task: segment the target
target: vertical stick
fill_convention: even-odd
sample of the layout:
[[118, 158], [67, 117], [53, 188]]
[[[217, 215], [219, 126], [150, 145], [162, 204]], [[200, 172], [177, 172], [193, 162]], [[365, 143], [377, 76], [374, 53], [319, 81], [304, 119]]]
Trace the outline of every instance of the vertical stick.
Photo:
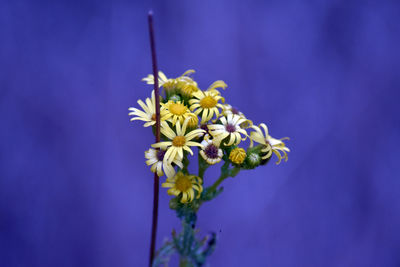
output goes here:
[[[158, 71], [156, 55], [153, 22], [153, 13], [151, 10], [148, 14], [148, 22], [149, 26], [150, 40], [152, 59], [152, 64], [154, 79], [155, 104], [156, 110], [156, 137], [155, 141], [156, 143], [160, 142], [160, 98], [158, 82]], [[157, 231], [158, 217], [159, 179], [157, 173], [154, 173], [154, 191], [153, 204], [152, 225], [151, 236], [150, 255], [149, 266], [151, 266], [154, 258]]]

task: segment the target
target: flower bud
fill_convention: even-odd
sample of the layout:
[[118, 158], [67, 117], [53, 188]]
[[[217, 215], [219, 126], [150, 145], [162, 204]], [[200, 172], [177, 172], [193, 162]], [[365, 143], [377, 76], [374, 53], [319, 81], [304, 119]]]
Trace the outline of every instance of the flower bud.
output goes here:
[[261, 157], [257, 152], [253, 151], [254, 152], [247, 153], [246, 161], [247, 165], [251, 168], [254, 168], [260, 165], [261, 161]]
[[179, 95], [175, 94], [174, 94], [170, 96], [169, 95], [168, 100], [172, 100], [174, 102], [181, 101], [181, 97]]
[[229, 160], [230, 159], [232, 163], [237, 164], [239, 165], [243, 163], [246, 157], [246, 151], [242, 148], [235, 148], [230, 152], [229, 156]]

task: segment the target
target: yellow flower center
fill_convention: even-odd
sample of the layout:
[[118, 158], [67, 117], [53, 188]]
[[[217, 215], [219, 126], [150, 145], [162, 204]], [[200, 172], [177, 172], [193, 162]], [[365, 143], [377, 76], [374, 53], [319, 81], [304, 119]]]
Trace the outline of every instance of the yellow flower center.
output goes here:
[[185, 137], [183, 136], [176, 136], [172, 141], [173, 146], [177, 147], [181, 147], [185, 145], [186, 141]]
[[216, 106], [217, 102], [218, 101], [211, 96], [208, 96], [204, 97], [204, 98], [200, 100], [200, 104], [202, 108], [212, 108]]
[[169, 106], [169, 111], [173, 114], [178, 116], [182, 115], [187, 112], [187, 108], [184, 104], [180, 103], [171, 103]]
[[153, 114], [151, 118], [151, 120], [156, 121], [156, 114]]
[[175, 183], [175, 185], [176, 189], [182, 192], [186, 192], [188, 190], [192, 187], [192, 183], [189, 178], [190, 177], [185, 176], [181, 176], [179, 177], [178, 177]]
[[246, 157], [246, 151], [242, 148], [234, 148], [230, 153], [229, 158], [233, 163], [238, 164], [242, 164]]

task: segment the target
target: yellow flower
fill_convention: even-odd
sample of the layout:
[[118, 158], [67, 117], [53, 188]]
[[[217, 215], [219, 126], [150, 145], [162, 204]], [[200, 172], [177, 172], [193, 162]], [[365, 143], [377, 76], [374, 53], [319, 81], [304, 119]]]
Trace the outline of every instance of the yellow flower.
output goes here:
[[235, 114], [246, 120], [240, 125], [243, 128], [248, 128], [253, 125], [253, 122], [245, 117], [245, 116], [242, 112], [228, 104], [224, 104], [223, 106], [223, 110], [222, 114], [226, 116], [226, 115], [231, 114]]
[[246, 151], [242, 148], [234, 148], [230, 153], [229, 158], [233, 163], [238, 164], [242, 164], [246, 157]]
[[182, 76], [178, 78], [177, 79], [178, 82], [177, 87], [184, 96], [191, 97], [193, 93], [194, 93], [200, 90], [199, 89], [197, 83], [189, 77], [185, 76]]
[[179, 171], [173, 178], [167, 178], [166, 182], [161, 185], [165, 188], [171, 188], [166, 192], [171, 195], [179, 196], [181, 193], [181, 198], [180, 202], [183, 203], [191, 202], [195, 197], [195, 190], [197, 193], [197, 198], [199, 198], [202, 191], [203, 191], [201, 178], [193, 175], [186, 175]]
[[222, 104], [218, 103], [218, 101], [222, 99], [222, 97], [216, 93], [212, 91], [206, 91], [204, 92], [200, 90], [194, 93], [193, 94], [194, 99], [190, 100], [189, 103], [191, 105], [190, 108], [198, 116], [201, 112], [202, 114], [201, 118], [201, 123], [205, 123], [212, 119], [213, 115], [215, 114], [217, 118], [218, 117], [220, 113], [219, 109], [218, 108], [222, 109], [223, 108]]
[[[229, 146], [233, 144], [237, 145], [243, 140], [247, 139], [247, 134], [245, 130], [240, 127], [240, 126], [245, 120], [238, 115], [234, 114], [229, 114], [225, 117], [221, 117], [220, 120], [222, 124], [213, 124], [207, 126], [211, 135], [216, 139], [222, 140], [229, 137], [228, 143], [224, 143], [224, 145]], [[246, 137], [242, 137], [241, 135], [242, 134]]]
[[[171, 84], [175, 83], [174, 79], [168, 79], [162, 71], [159, 71], [158, 74], [159, 87], [163, 86], [165, 84]], [[154, 76], [153, 74], [149, 74], [148, 76], [142, 79], [142, 81], [144, 81], [148, 84], [154, 84]]]
[[183, 150], [188, 151], [193, 156], [193, 151], [189, 148], [192, 146], [197, 146], [202, 148], [202, 146], [199, 142], [190, 141], [196, 137], [205, 130], [200, 129], [196, 129], [186, 133], [187, 125], [189, 120], [187, 118], [181, 127], [179, 119], [176, 124], [176, 133], [171, 129], [167, 122], [163, 121], [161, 124], [161, 133], [172, 141], [165, 141], [157, 143], [152, 145], [152, 147], [166, 149], [166, 152], [164, 156], [164, 162], [168, 162], [171, 163], [175, 158], [178, 154], [178, 159], [181, 160], [183, 159]]
[[[148, 165], [152, 165], [151, 170], [153, 173], [157, 172], [157, 175], [160, 177], [164, 175], [164, 171], [168, 178], [174, 176], [175, 174], [175, 170], [174, 168], [171, 164], [167, 162], [163, 162], [163, 161], [166, 151], [162, 149], [158, 150], [157, 150], [150, 148], [149, 150], [145, 151], [145, 158], [147, 159], [146, 164]], [[177, 158], [175, 158], [172, 162], [174, 163], [181, 168], [183, 168], [182, 162]]]
[[[155, 96], [154, 91], [153, 89], [151, 100], [148, 98], [146, 98], [146, 105], [142, 100], [138, 100], [137, 103], [142, 107], [143, 111], [140, 110], [135, 108], [131, 107], [127, 110], [132, 111], [127, 115], [134, 116], [129, 120], [131, 121], [138, 120], [145, 121], [144, 127], [152, 126], [152, 125], [156, 124], [156, 119], [155, 100]], [[160, 121], [162, 121], [166, 119], [166, 117], [165, 117], [167, 113], [162, 106], [161, 108], [160, 106]]]
[[221, 161], [223, 154], [222, 150], [219, 148], [219, 144], [218, 142], [214, 140], [210, 140], [209, 138], [205, 138], [201, 143], [203, 145], [203, 149], [201, 151], [200, 149], [200, 154], [205, 161], [209, 164], [212, 165], [217, 163]]
[[[287, 162], [288, 158], [287, 152], [291, 152], [289, 148], [285, 146], [285, 143], [281, 141], [290, 139], [287, 137], [279, 139], [274, 138], [269, 135], [267, 126], [263, 122], [258, 126], [251, 126], [255, 131], [250, 133], [250, 140], [251, 142], [250, 147], [252, 147], [254, 141], [263, 145], [265, 147], [261, 151], [267, 154], [261, 158], [264, 159], [270, 158], [273, 152], [278, 158], [277, 165], [281, 162], [282, 158]], [[264, 129], [264, 134], [260, 128], [260, 127]], [[281, 153], [284, 155], [282, 157]]]
[[[215, 88], [222, 88], [224, 91], [227, 86], [227, 85], [224, 81], [220, 80], [215, 81], [213, 84], [211, 84], [207, 90], [207, 91], [212, 92], [216, 94], [220, 95], [220, 92]], [[226, 102], [225, 101], [223, 97], [222, 99], [222, 103]]]
[[[180, 90], [180, 92], [184, 95], [191, 96], [192, 93], [197, 91], [199, 90], [197, 84], [190, 76], [191, 74], [195, 73], [195, 71], [190, 69], [185, 72], [180, 76], [174, 79], [172, 78], [167, 78], [165, 74], [163, 72], [159, 71], [158, 75], [159, 79], [159, 87], [163, 86], [164, 89], [168, 91], [171, 90], [175, 89]], [[148, 76], [142, 79], [142, 80], [147, 82], [147, 84], [154, 84], [154, 77], [151, 73]]]
[[185, 119], [189, 117], [192, 117], [197, 116], [191, 112], [190, 112], [189, 108], [180, 101], [175, 102], [171, 100], [164, 104], [160, 104], [165, 108], [166, 114], [164, 118], [165, 120], [169, 120], [174, 126], [178, 120], [181, 124], [182, 124]]

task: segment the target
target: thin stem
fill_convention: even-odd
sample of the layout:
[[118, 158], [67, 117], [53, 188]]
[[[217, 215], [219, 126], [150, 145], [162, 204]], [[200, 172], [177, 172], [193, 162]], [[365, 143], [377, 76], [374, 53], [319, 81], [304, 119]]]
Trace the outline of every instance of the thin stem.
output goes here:
[[214, 182], [215, 183], [211, 186], [209, 188], [210, 191], [215, 191], [220, 184], [227, 178], [230, 177], [234, 177], [239, 173], [240, 169], [240, 168], [236, 166], [237, 167], [229, 168], [230, 163], [227, 160], [224, 165], [221, 168], [221, 174], [218, 180]]
[[[155, 45], [154, 31], [153, 22], [153, 13], [151, 10], [148, 14], [148, 22], [149, 26], [150, 40], [152, 59], [152, 65], [154, 80], [155, 105], [156, 113], [156, 129], [155, 133], [156, 137], [155, 139], [156, 143], [160, 142], [160, 98], [158, 82], [158, 71], [156, 54]], [[153, 198], [153, 204], [152, 225], [151, 236], [150, 255], [149, 266], [151, 266], [154, 259], [155, 253], [155, 246], [156, 240], [158, 219], [159, 187], [159, 178], [156, 172], [154, 175], [154, 185], [153, 189], [154, 193]]]
[[204, 160], [200, 154], [199, 152], [198, 155], [198, 176], [202, 178], [203, 179], [205, 171], [206, 171], [209, 166], [205, 160]]
[[213, 185], [209, 187], [210, 191], [215, 191], [220, 184], [227, 178], [230, 176], [225, 174], [221, 174], [221, 175], [217, 181], [215, 181]]

